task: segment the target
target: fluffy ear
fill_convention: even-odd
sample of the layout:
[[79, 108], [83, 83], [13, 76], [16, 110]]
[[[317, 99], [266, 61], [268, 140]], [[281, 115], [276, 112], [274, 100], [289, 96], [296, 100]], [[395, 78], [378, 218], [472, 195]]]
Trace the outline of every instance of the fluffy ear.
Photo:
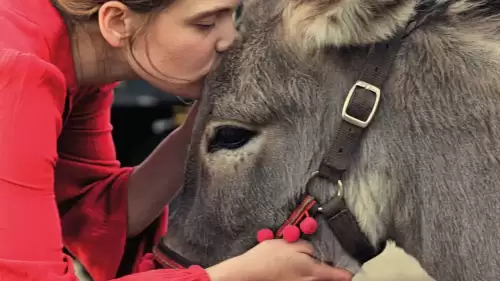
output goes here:
[[312, 50], [327, 46], [339, 46], [368, 44], [381, 41], [390, 38], [399, 27], [405, 26], [413, 13], [417, 0], [284, 0], [283, 19], [283, 26], [286, 39], [297, 44], [301, 49]]

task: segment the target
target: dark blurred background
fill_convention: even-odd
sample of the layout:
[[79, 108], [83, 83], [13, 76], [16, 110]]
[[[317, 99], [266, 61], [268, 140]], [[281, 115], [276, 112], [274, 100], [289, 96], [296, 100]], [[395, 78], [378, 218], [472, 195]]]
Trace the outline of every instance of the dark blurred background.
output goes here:
[[122, 163], [122, 166], [134, 166], [138, 164], [171, 132], [182, 122], [189, 107], [175, 97], [152, 86], [142, 80], [132, 80], [130, 81], [123, 81], [115, 90], [115, 95], [111, 118], [113, 126], [113, 135], [116, 147], [118, 160]]

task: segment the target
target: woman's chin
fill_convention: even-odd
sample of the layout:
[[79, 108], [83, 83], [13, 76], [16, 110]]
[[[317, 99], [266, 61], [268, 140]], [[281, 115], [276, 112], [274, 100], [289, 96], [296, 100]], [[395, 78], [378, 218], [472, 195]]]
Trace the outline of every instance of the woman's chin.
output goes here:
[[196, 82], [198, 83], [193, 83], [179, 86], [168, 92], [171, 94], [182, 98], [185, 99], [197, 100], [201, 98], [201, 95], [203, 87], [203, 83]]
[[181, 84], [165, 84], [163, 83], [159, 84], [151, 82], [152, 85], [168, 94], [180, 97], [186, 99], [196, 100], [200, 99], [203, 87], [203, 81], [197, 81], [189, 83]]

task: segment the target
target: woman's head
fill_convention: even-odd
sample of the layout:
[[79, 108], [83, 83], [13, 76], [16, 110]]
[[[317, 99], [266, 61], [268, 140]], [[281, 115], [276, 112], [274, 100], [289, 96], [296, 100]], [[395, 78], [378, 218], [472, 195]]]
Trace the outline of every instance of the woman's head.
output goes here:
[[100, 36], [109, 48], [101, 51], [110, 51], [115, 53], [114, 58], [119, 57], [129, 69], [124, 72], [123, 76], [131, 74], [126, 72], [132, 72], [139, 77], [162, 89], [178, 95], [193, 98], [199, 93], [202, 83], [202, 79], [216, 64], [220, 53], [226, 50], [234, 40], [236, 33], [232, 15], [241, 0], [80, 0], [52, 0], [65, 19], [72, 24], [94, 24]]

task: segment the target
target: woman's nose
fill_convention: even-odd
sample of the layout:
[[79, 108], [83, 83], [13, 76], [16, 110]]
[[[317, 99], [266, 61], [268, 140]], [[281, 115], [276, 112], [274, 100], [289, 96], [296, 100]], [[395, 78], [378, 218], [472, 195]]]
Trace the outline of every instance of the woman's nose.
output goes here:
[[216, 51], [220, 53], [224, 52], [225, 51], [232, 45], [235, 40], [237, 35], [237, 31], [233, 20], [225, 24], [221, 34], [220, 40], [217, 42], [216, 47]]

